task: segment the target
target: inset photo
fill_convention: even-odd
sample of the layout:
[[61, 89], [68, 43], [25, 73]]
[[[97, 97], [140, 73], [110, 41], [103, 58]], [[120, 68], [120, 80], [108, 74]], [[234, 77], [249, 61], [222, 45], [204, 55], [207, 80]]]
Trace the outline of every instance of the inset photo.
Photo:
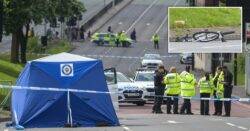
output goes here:
[[169, 7], [168, 12], [169, 19], [168, 20], [168, 29], [169, 33], [168, 38], [168, 52], [171, 53], [242, 53], [242, 7]]

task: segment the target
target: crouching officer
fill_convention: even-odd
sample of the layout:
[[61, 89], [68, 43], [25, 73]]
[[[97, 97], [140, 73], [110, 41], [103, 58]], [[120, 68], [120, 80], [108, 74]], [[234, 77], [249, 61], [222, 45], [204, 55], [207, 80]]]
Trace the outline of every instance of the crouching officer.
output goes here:
[[190, 66], [186, 66], [186, 70], [184, 71], [180, 74], [181, 82], [181, 96], [184, 97], [190, 97], [188, 98], [184, 98], [184, 101], [182, 105], [180, 110], [180, 114], [186, 114], [193, 115], [192, 111], [191, 110], [191, 103], [190, 101], [191, 97], [195, 96], [195, 90], [196, 80], [194, 76], [190, 71]]
[[[200, 114], [203, 115], [209, 115], [209, 100], [206, 100], [207, 97], [208, 98], [210, 98], [211, 94], [213, 91], [214, 87], [212, 78], [211, 78], [209, 73], [207, 72], [205, 73], [204, 73], [203, 77], [199, 80], [199, 84], [198, 84], [200, 88], [200, 98], [201, 96], [200, 107]], [[202, 98], [206, 98], [205, 99], [202, 99]]]
[[163, 101], [163, 97], [165, 89], [165, 83], [164, 85], [163, 80], [164, 76], [168, 73], [167, 72], [164, 67], [163, 65], [160, 65], [156, 71], [155, 70], [154, 83], [155, 94], [154, 105], [152, 111], [152, 113], [163, 113], [161, 109], [162, 101]]
[[169, 73], [164, 78], [164, 83], [166, 86], [165, 93], [167, 96], [167, 104], [166, 102], [167, 108], [167, 114], [171, 114], [172, 105], [173, 103], [173, 112], [174, 114], [178, 114], [178, 99], [179, 99], [178, 97], [180, 93], [180, 83], [181, 79], [178, 73], [177, 72], [175, 67], [171, 67]]

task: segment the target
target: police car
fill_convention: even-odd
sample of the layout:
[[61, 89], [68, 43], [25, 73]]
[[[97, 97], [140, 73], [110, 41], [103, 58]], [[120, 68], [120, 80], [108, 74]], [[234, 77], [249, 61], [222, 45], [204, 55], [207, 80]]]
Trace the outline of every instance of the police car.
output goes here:
[[[113, 33], [94, 33], [91, 38], [91, 41], [97, 45], [99, 46], [108, 45], [112, 46], [116, 46], [117, 36], [117, 34]], [[126, 40], [125, 47], [129, 47], [130, 45], [134, 43], [133, 40], [129, 39], [131, 38], [126, 38]]]
[[[144, 96], [143, 90], [139, 88], [140, 87], [135, 84], [134, 84], [132, 80], [127, 77], [122, 73], [121, 72], [117, 72], [116, 74], [117, 79], [118, 91], [118, 97], [119, 103], [133, 103], [139, 106], [145, 106], [143, 105], [147, 102], [146, 101], [144, 98], [143, 100]], [[106, 77], [106, 79], [108, 79], [110, 74], [110, 78], [112, 77], [112, 73], [105, 73]]]
[[141, 67], [145, 69], [153, 70], [158, 69], [156, 68], [160, 65], [163, 65], [163, 60], [162, 62], [161, 58], [159, 54], [145, 54], [142, 59], [141, 63]]
[[193, 58], [192, 53], [184, 53], [179, 56], [181, 56], [180, 61], [181, 64], [192, 64], [193, 60]]
[[154, 89], [154, 71], [150, 70], [152, 71], [146, 70], [137, 70], [134, 79], [134, 83], [141, 88], [144, 94], [143, 93], [143, 98], [147, 100], [148, 101], [153, 101], [154, 99], [155, 92]]

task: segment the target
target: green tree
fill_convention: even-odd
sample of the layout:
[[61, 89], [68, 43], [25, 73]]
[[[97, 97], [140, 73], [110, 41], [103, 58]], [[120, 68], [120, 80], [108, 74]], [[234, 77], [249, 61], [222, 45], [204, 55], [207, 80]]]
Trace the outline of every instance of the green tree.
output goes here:
[[26, 50], [28, 38], [28, 32], [30, 29], [30, 25], [32, 22], [36, 24], [41, 24], [44, 19], [46, 19], [51, 22], [54, 19], [58, 17], [67, 17], [71, 16], [78, 15], [85, 11], [85, 9], [83, 3], [82, 3], [77, 0], [5, 0], [3, 1], [4, 5], [4, 12], [5, 16], [4, 23], [4, 30], [5, 30], [7, 34], [12, 34], [11, 55], [11, 62], [16, 63], [20, 62], [19, 61], [19, 50], [21, 53], [21, 63], [26, 63]]

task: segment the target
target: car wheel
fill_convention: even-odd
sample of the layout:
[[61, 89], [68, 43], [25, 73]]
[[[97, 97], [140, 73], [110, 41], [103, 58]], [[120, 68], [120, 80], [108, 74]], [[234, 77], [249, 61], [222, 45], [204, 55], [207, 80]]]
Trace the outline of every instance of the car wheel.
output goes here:
[[145, 104], [145, 102], [137, 102], [136, 105], [139, 106], [144, 106]]

